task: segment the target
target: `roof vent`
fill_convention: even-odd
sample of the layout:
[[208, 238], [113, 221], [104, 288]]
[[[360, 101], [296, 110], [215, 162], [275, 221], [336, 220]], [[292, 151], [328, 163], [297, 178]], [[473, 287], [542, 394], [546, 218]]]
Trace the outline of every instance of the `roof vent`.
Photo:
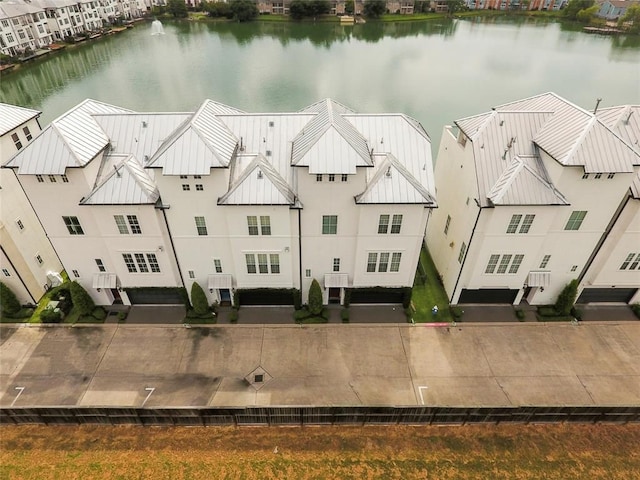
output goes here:
[[384, 144], [384, 139], [382, 136], [380, 143], [383, 144]]
[[144, 155], [144, 162], [147, 163], [148, 163], [149, 159], [149, 155]]
[[121, 176], [121, 174], [116, 166], [114, 165], [115, 172], [116, 176], [120, 178]]
[[239, 149], [241, 152], [245, 150], [243, 143], [243, 137], [240, 137], [240, 142]]
[[146, 121], [142, 121], [142, 126], [143, 128], [147, 128], [147, 124], [148, 125]]
[[261, 170], [258, 170], [257, 174], [257, 178], [260, 179], [264, 178], [263, 177], [263, 174]]
[[263, 143], [266, 143], [266, 137], [263, 137]]
[[386, 172], [385, 175], [388, 179], [389, 178], [392, 176], [391, 172], [391, 168], [389, 167], [388, 167]]
[[504, 120], [501, 120], [499, 124], [501, 126], [505, 125], [504, 124]]
[[266, 150], [265, 154], [266, 154], [267, 157], [270, 157], [272, 153], [271, 150]]
[[274, 127], [274, 123], [273, 121], [269, 121], [268, 126], [270, 127]]
[[624, 122], [624, 123], [628, 125], [629, 123], [630, 118], [634, 111], [632, 110], [630, 110], [630, 111]]
[[593, 113], [595, 115], [598, 109], [599, 105], [602, 100], [602, 98], [597, 98], [595, 107]]

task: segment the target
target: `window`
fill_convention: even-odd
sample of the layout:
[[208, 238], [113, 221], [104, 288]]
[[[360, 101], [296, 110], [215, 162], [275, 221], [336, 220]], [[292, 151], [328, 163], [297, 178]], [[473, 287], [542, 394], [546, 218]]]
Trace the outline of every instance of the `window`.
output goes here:
[[[528, 233], [534, 220], [535, 216], [534, 214], [528, 214], [524, 215], [524, 220], [522, 214], [514, 214], [511, 218], [510, 222], [507, 228], [506, 233], [510, 234], [517, 233], [521, 233], [525, 234]], [[522, 225], [520, 225], [521, 219], [522, 221]], [[520, 227], [519, 232], [518, 227]]]
[[328, 177], [328, 181], [331, 182], [335, 182], [335, 174], [329, 174]]
[[500, 274], [508, 273], [513, 274], [517, 273], [524, 258], [524, 254], [505, 254], [501, 256], [498, 254], [492, 254], [485, 270], [486, 275], [495, 273]]
[[186, 179], [189, 177], [186, 175], [180, 175], [179, 178], [182, 179]]
[[391, 229], [391, 234], [399, 234], [401, 229], [402, 222], [403, 216], [402, 214], [395, 214], [394, 216], [393, 214]]
[[444, 234], [447, 236], [450, 225], [451, 219], [450, 215], [447, 215], [447, 217], [444, 230]]
[[98, 259], [100, 258], [94, 260], [98, 268], [99, 272], [106, 272], [106, 269], [103, 263], [102, 259]]
[[141, 273], [148, 273], [149, 270], [143, 253], [135, 253], [134, 255], [138, 268]]
[[130, 273], [137, 273], [137, 269], [132, 256], [131, 254], [122, 254], [125, 263], [127, 268]]
[[202, 178], [201, 175], [194, 175], [193, 178], [196, 179], [200, 179]]
[[548, 264], [551, 257], [551, 255], [544, 255], [544, 256], [540, 264], [539, 268], [543, 269], [547, 267]]
[[607, 175], [607, 179], [613, 179], [615, 177], [615, 173], [610, 173]]
[[333, 272], [339, 272], [340, 270], [340, 258], [334, 258], [333, 261]]
[[511, 234], [516, 233], [517, 229], [522, 218], [522, 214], [513, 214], [511, 218], [510, 222], [507, 228], [506, 233], [507, 233]]
[[21, 232], [25, 228], [23, 223], [20, 219], [16, 219], [16, 224]]
[[388, 252], [387, 252], [380, 253], [378, 268], [378, 272], [387, 272], [390, 254]]
[[311, 273], [312, 275], [311, 269], [306, 269], [305, 272], [305, 277], [307, 278], [311, 278]]
[[127, 223], [126, 223], [123, 215], [114, 215], [114, 219], [118, 228], [120, 234], [129, 234]]
[[460, 249], [458, 259], [458, 261], [461, 265], [464, 258], [464, 254], [465, 256], [467, 246], [466, 246], [465, 242], [463, 242]]
[[74, 269], [73, 271], [72, 269], [72, 272], [75, 278], [79, 278], [80, 276], [79, 272], [77, 272], [79, 271]]
[[8, 269], [4, 268], [2, 270], [3, 274], [7, 277], [11, 276], [10, 271], [9, 273]]
[[198, 235], [203, 236], [209, 235], [208, 234], [208, 233], [206, 225], [205, 217], [201, 216], [196, 216], [195, 218], [195, 222], [197, 230]]
[[63, 220], [68, 230], [71, 235], [83, 235], [84, 233], [79, 221], [76, 216], [63, 216]]
[[221, 273], [223, 272], [220, 259], [214, 259], [214, 264], [215, 272], [217, 273]]
[[596, 179], [600, 179], [602, 177], [602, 173], [596, 173], [594, 177]]
[[322, 234], [337, 234], [337, 215], [328, 215], [321, 217], [323, 218], [322, 223]]
[[280, 273], [279, 254], [270, 254], [270, 259], [271, 273], [274, 274], [278, 274]]
[[587, 213], [586, 211], [573, 211], [571, 214], [569, 219], [564, 229], [567, 230], [579, 230], [580, 227]]
[[582, 176], [582, 179], [587, 179], [589, 178], [589, 174], [588, 173], [584, 173]]
[[368, 255], [367, 268], [367, 272], [374, 272], [376, 271], [377, 259], [377, 253], [369, 253]]
[[55, 175], [48, 175], [49, 181], [52, 183], [56, 183], [57, 181]]
[[388, 231], [390, 216], [391, 215], [380, 215], [379, 219], [378, 234], [386, 234]]
[[399, 252], [394, 252], [392, 255], [391, 265], [390, 270], [392, 272], [398, 272], [399, 270], [400, 263], [402, 254]]
[[571, 272], [575, 272], [577, 270], [578, 266], [579, 265], [573, 265], [570, 270]]
[[260, 216], [260, 220], [261, 232], [262, 235], [271, 235], [270, 216]]
[[141, 228], [140, 226], [136, 215], [127, 215], [127, 218], [131, 231], [132, 234], [142, 234]]
[[158, 261], [156, 255], [152, 253], [148, 253], [150, 254], [147, 254], [147, 259], [152, 272], [155, 273], [160, 273], [160, 269]]
[[203, 184], [196, 184], [195, 187], [196, 187], [196, 191], [203, 191]]
[[13, 133], [11, 136], [12, 139], [17, 150], [19, 150], [22, 148], [22, 144], [17, 133]]
[[25, 135], [27, 141], [31, 141], [32, 139], [32, 135], [28, 127], [26, 126], [22, 128]]
[[193, 270], [189, 270], [188, 273], [190, 279], [195, 279], [195, 272]]
[[520, 228], [519, 233], [523, 233], [524, 234], [528, 233], [535, 217], [535, 215], [533, 214], [526, 214], [524, 218], [523, 222]]
[[245, 254], [247, 269], [247, 273], [249, 274], [253, 274], [257, 273], [255, 258], [254, 254]]
[[44, 179], [42, 175], [36, 175], [36, 180], [37, 178], [38, 183], [44, 183]]
[[66, 174], [62, 174], [64, 175], [61, 175], [61, 179], [63, 183], [69, 183], [69, 180]]
[[190, 185], [188, 184], [182, 184], [182, 190], [185, 191], [190, 191]]
[[41, 265], [43, 264], [43, 260], [40, 254], [36, 254], [35, 258], [39, 265]]
[[267, 254], [258, 254], [258, 269], [260, 274], [264, 274], [268, 273], [268, 269]]
[[343, 182], [347, 182], [348, 180], [348, 175], [346, 174], [342, 174], [341, 177], [341, 181]]
[[317, 174], [316, 177], [316, 182], [322, 182], [323, 178], [322, 174]]
[[629, 266], [629, 270], [635, 270], [638, 266], [640, 263], [640, 253], [636, 254], [637, 253], [629, 253], [624, 261], [620, 267], [620, 270], [626, 270]]
[[258, 228], [257, 217], [255, 216], [247, 216], [248, 231], [249, 235], [258, 235]]

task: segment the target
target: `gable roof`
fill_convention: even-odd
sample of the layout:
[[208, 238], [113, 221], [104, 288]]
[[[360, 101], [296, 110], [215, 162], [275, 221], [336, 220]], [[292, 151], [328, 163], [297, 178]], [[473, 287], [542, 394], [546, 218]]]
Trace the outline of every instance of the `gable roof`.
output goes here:
[[[339, 113], [344, 110], [341, 105], [328, 99], [308, 107], [317, 112], [313, 119], [307, 124], [292, 141], [291, 164], [295, 166], [310, 166], [310, 173], [355, 173], [356, 166], [372, 166], [372, 162], [367, 141], [357, 129]], [[326, 148], [335, 148], [333, 158], [336, 159], [331, 165], [327, 164]]]
[[80, 202], [81, 205], [122, 205], [155, 204], [159, 197], [159, 192], [154, 182], [135, 157], [131, 155], [110, 155], [114, 161], [121, 160], [106, 177], [93, 189], [91, 193]]
[[640, 105], [624, 105], [620, 106], [599, 109], [595, 115], [606, 125], [615, 132], [638, 152], [640, 152]]
[[252, 159], [239, 176], [232, 184], [228, 192], [218, 200], [218, 204], [223, 205], [294, 205], [296, 201], [296, 196], [287, 183], [261, 153], [240, 160]]
[[149, 161], [147, 166], [153, 168], [162, 167], [164, 175], [209, 175], [211, 168], [228, 167], [238, 145], [238, 140], [223, 122], [216, 115], [224, 113], [239, 113], [236, 110], [218, 103], [206, 100], [198, 111], [170, 136], [165, 141]]
[[12, 167], [18, 167], [19, 174], [63, 174], [67, 167], [83, 167], [105, 149], [109, 143], [109, 139], [92, 117], [93, 113], [125, 113], [131, 111], [126, 109], [88, 99], [61, 116], [54, 120], [28, 145], [24, 148], [5, 165]]
[[40, 111], [2, 103], [0, 103], [0, 137], [15, 129], [32, 119], [38, 117], [41, 113]]

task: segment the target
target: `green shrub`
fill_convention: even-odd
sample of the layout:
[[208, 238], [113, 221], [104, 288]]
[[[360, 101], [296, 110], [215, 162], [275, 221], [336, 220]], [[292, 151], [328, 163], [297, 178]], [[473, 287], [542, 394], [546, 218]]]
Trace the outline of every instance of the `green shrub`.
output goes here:
[[515, 309], [515, 316], [520, 320], [524, 320], [525, 318], [525, 312], [521, 309], [517, 308], [519, 309]]
[[209, 307], [207, 299], [205, 294], [202, 288], [198, 283], [194, 281], [191, 287], [191, 302], [193, 306], [193, 309], [197, 315], [201, 316], [209, 312]]
[[102, 307], [97, 307], [93, 310], [92, 315], [93, 317], [98, 320], [103, 320], [106, 318], [107, 314], [106, 310]]
[[310, 312], [305, 308], [301, 308], [300, 310], [295, 310], [294, 313], [294, 320], [297, 322], [305, 319], [311, 316]]
[[330, 316], [330, 310], [327, 308], [323, 308], [320, 314], [320, 316], [324, 319], [328, 321], [328, 320]]
[[237, 323], [239, 315], [239, 313], [237, 310], [233, 309], [230, 312], [229, 317], [229, 321], [232, 323]]
[[309, 289], [309, 300], [308, 298], [309, 311], [314, 315], [321, 315], [323, 310], [322, 291], [320, 286], [317, 280], [313, 279]]
[[464, 312], [464, 311], [461, 307], [455, 306], [451, 306], [450, 309], [450, 311], [453, 317], [457, 320], [458, 320], [463, 316]]
[[211, 312], [212, 312], [217, 315], [217, 314], [219, 310], [219, 303], [217, 300], [213, 302], [210, 307]]
[[582, 311], [574, 307], [571, 310], [570, 314], [577, 320], [580, 321], [582, 320]]
[[0, 281], [0, 304], [2, 308], [2, 312], [8, 315], [15, 315], [20, 311], [21, 307], [20, 303], [17, 298], [13, 291], [6, 285]]
[[543, 317], [554, 317], [559, 315], [559, 314], [553, 306], [542, 306], [538, 307], [538, 314]]
[[91, 315], [96, 306], [93, 300], [84, 288], [77, 282], [73, 281], [70, 285], [70, 289], [71, 297], [73, 305], [77, 310], [80, 315]]
[[293, 294], [293, 299], [294, 309], [299, 311], [302, 307], [302, 293], [301, 291], [297, 289], [293, 289], [292, 296]]
[[630, 307], [633, 312], [636, 316], [636, 317], [640, 318], [640, 304], [636, 303], [637, 304], [632, 304]]
[[340, 314], [342, 322], [345, 323], [349, 322], [350, 318], [350, 311], [348, 308], [344, 308], [341, 312], [341, 314]]
[[60, 311], [54, 311], [54, 309], [47, 308], [40, 312], [40, 319], [42, 323], [58, 323], [62, 320], [62, 316]]
[[350, 307], [351, 295], [351, 289], [345, 289], [343, 305], [345, 309]]
[[238, 310], [240, 307], [240, 295], [239, 290], [234, 290], [233, 295], [233, 309]]
[[578, 286], [578, 281], [574, 279], [566, 285], [560, 293], [556, 301], [555, 305], [555, 309], [559, 315], [569, 315], [574, 305], [576, 299]]
[[127, 317], [127, 312], [121, 311], [122, 312], [118, 312], [117, 317], [118, 321], [120, 322], [124, 321]]

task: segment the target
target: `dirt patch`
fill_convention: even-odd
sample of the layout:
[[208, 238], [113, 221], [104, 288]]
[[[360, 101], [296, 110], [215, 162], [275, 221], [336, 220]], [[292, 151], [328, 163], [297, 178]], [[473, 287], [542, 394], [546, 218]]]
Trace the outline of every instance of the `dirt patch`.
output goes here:
[[498, 426], [432, 427], [375, 427], [233, 428], [133, 427], [61, 427], [27, 426], [3, 427], [0, 431], [0, 479], [116, 479], [127, 478], [218, 479], [232, 478], [255, 479], [503, 479], [636, 479], [640, 468], [640, 425], [502, 425]]

